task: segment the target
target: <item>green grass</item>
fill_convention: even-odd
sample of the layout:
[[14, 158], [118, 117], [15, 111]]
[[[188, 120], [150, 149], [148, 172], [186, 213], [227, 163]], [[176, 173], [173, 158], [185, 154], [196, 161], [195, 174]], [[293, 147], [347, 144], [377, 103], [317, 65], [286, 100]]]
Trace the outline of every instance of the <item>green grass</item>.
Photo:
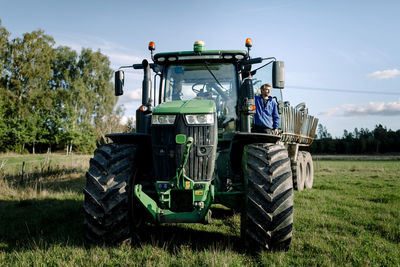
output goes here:
[[31, 173], [40, 170], [44, 169], [48, 170], [48, 168], [69, 169], [73, 169], [79, 167], [87, 167], [89, 161], [90, 155], [79, 155], [67, 156], [64, 154], [54, 154], [25, 154], [21, 155], [17, 154], [0, 154], [0, 167], [4, 161], [4, 165], [3, 172], [9, 175], [16, 175], [21, 174], [23, 162], [25, 163], [25, 173]]
[[[212, 225], [192, 224], [174, 224], [163, 226], [148, 226], [149, 238], [142, 241], [141, 246], [131, 247], [128, 243], [115, 246], [92, 246], [84, 242], [83, 234], [82, 189], [85, 183], [85, 171], [88, 165], [89, 156], [76, 156], [70, 157], [55, 155], [62, 158], [51, 158], [50, 168], [43, 168], [41, 178], [29, 173], [21, 184], [12, 169], [6, 165], [1, 171], [0, 184], [0, 265], [33, 265], [92, 266], [96, 265], [175, 266], [200, 266], [317, 265], [327, 266], [346, 265], [366, 266], [379, 265], [400, 265], [400, 161], [319, 160], [315, 162], [315, 180], [313, 189], [295, 193], [295, 213], [293, 239], [291, 248], [288, 252], [252, 254], [244, 250], [239, 236], [240, 216], [221, 206], [215, 206], [213, 210], [213, 221]], [[32, 172], [42, 169], [44, 158], [32, 165]], [[8, 162], [19, 166], [23, 160], [9, 157]], [[25, 160], [36, 160], [34, 156]]]

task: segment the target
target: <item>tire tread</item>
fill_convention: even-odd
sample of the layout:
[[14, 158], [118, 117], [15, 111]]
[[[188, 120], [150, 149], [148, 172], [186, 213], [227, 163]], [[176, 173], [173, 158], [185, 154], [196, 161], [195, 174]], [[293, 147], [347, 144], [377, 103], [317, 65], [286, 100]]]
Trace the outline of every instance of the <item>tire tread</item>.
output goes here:
[[247, 246], [258, 249], [279, 250], [286, 250], [289, 248], [292, 234], [293, 224], [293, 187], [290, 161], [286, 150], [283, 146], [274, 144], [252, 144], [245, 147], [244, 154], [246, 161], [244, 167], [248, 183], [248, 194], [246, 208], [242, 213], [242, 235]]
[[134, 159], [136, 151], [136, 146], [132, 145], [110, 143], [112, 144], [106, 144], [100, 147], [94, 152], [94, 156], [90, 161], [90, 166], [86, 176], [86, 185], [84, 189], [84, 203], [83, 207], [85, 216], [84, 222], [85, 228], [85, 236], [88, 242], [102, 244], [100, 243], [112, 244], [120, 242], [129, 237], [128, 200], [128, 194], [129, 190], [128, 186], [129, 180], [134, 168]]

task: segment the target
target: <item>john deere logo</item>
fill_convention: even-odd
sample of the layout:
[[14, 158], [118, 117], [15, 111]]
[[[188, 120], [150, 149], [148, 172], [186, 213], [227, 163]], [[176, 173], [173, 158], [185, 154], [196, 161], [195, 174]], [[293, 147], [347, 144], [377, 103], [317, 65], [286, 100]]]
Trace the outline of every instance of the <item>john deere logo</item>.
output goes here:
[[175, 140], [176, 138], [176, 143], [179, 144], [185, 144], [186, 142], [186, 135], [182, 134], [177, 134]]

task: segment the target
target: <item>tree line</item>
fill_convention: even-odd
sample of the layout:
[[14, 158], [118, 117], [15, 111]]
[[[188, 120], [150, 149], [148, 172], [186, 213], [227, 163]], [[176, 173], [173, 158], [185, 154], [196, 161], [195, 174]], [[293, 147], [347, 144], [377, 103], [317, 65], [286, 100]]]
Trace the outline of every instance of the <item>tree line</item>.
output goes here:
[[353, 132], [351, 132], [344, 130], [343, 136], [339, 138], [334, 138], [328, 133], [327, 129], [323, 125], [319, 124], [317, 129], [316, 138], [310, 148], [310, 152], [315, 153], [338, 154], [365, 154], [388, 153], [396, 153], [400, 152], [400, 130], [394, 131], [385, 127], [380, 124], [375, 126], [376, 127], [372, 131], [361, 128], [359, 131], [356, 127]]
[[120, 118], [123, 112], [121, 107], [115, 109], [117, 99], [114, 95], [112, 80], [113, 74], [108, 57], [100, 52], [85, 48], [79, 53], [66, 46], [55, 47], [55, 40], [41, 30], [26, 33], [21, 37], [11, 39], [10, 34], [0, 21], [0, 151], [31, 152], [39, 151], [43, 152], [49, 149], [66, 149], [68, 153], [74, 150], [84, 152], [88, 152], [94, 149], [97, 141], [105, 134], [122, 127], [120, 123]]

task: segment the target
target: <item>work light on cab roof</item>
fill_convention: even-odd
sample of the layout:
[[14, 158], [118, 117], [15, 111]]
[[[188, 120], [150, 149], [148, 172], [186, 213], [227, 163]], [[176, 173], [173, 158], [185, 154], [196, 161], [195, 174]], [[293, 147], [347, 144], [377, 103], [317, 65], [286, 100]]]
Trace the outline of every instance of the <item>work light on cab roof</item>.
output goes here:
[[155, 49], [155, 42], [151, 41], [150, 41], [148, 45], [148, 48], [151, 52], [151, 57], [154, 62], [154, 55], [153, 53]]
[[245, 42], [245, 46], [249, 48], [252, 47], [252, 39], [251, 38], [247, 38]]
[[148, 45], [148, 49], [151, 51], [154, 51], [155, 49], [155, 43], [152, 41], [150, 41]]
[[193, 47], [194, 52], [196, 52], [200, 53], [204, 50], [205, 46], [205, 45], [204, 41], [202, 41], [198, 40], [200, 41], [195, 41], [194, 44], [194, 49]]
[[252, 40], [251, 38], [247, 38], [245, 42], [245, 46], [247, 47], [248, 53], [249, 55], [252, 45], [253, 45]]

